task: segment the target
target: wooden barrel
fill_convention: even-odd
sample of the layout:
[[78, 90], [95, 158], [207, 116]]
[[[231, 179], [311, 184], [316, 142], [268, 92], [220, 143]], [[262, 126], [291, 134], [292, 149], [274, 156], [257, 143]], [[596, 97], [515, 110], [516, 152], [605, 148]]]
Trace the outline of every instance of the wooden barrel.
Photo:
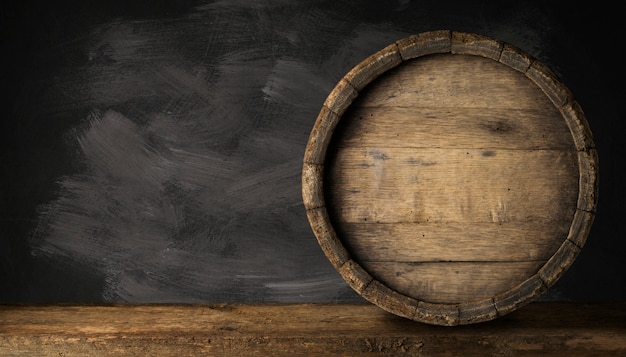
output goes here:
[[546, 66], [514, 46], [482, 35], [449, 31], [434, 31], [403, 38], [365, 59], [342, 78], [329, 94], [317, 118], [306, 147], [302, 176], [303, 199], [310, 225], [324, 253], [348, 284], [367, 300], [392, 313], [421, 322], [440, 325], [461, 325], [491, 320], [512, 311], [537, 298], [565, 272], [583, 247], [592, 223], [597, 200], [598, 160], [589, 126], [575, 97]]

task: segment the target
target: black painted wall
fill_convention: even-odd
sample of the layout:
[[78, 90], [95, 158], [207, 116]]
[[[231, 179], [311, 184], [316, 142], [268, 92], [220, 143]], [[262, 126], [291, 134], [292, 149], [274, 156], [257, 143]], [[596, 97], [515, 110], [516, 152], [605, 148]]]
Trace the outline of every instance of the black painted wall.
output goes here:
[[600, 155], [600, 198], [597, 217], [587, 244], [573, 266], [541, 300], [601, 301], [626, 299], [625, 178], [623, 171], [624, 69], [621, 53], [625, 41], [621, 10], [585, 3], [538, 1], [340, 1], [235, 0], [211, 1], [149, 0], [67, 1], [9, 1], [0, 6], [2, 12], [0, 180], [0, 302], [329, 302], [362, 300], [340, 278], [320, 249], [310, 229], [302, 206], [300, 178], [301, 162], [308, 135], [326, 95], [344, 74], [368, 55], [398, 39], [419, 32], [446, 29], [480, 33], [513, 44], [547, 64], [575, 94], [589, 120]]

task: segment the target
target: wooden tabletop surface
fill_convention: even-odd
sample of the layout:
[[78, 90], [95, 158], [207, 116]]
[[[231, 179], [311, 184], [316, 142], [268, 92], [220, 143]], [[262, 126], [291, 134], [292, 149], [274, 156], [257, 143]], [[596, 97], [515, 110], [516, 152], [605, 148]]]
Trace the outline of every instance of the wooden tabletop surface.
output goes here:
[[391, 355], [426, 356], [613, 356], [626, 356], [626, 302], [596, 303], [533, 302], [523, 308], [491, 321], [470, 325], [452, 327], [434, 326], [396, 316], [368, 303], [342, 304], [257, 304], [251, 305], [231, 304], [189, 305], [0, 305], [0, 356], [239, 356], [368, 356]]

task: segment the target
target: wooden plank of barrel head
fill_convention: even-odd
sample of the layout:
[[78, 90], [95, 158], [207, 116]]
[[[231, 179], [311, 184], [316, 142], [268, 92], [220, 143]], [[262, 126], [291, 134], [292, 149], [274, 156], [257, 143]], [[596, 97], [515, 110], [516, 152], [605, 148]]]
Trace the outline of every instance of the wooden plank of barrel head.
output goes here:
[[433, 31], [404, 38], [370, 56], [345, 75], [329, 95], [315, 123], [306, 148], [302, 175], [303, 199], [309, 221], [323, 251], [348, 284], [369, 301], [394, 314], [425, 323], [441, 325], [470, 324], [494, 319], [525, 305], [547, 290], [570, 266], [585, 243], [593, 219], [597, 198], [598, 160], [588, 122], [572, 94], [547, 67], [513, 46], [481, 35], [447, 31]]

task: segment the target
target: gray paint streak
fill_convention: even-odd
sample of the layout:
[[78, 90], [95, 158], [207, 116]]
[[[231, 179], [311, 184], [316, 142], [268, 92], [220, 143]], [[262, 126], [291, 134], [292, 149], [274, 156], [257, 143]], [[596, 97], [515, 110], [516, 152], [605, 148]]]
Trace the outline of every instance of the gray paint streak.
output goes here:
[[[300, 197], [300, 170], [302, 150], [311, 122], [332, 82], [313, 72], [306, 60], [289, 56], [267, 56], [267, 42], [254, 41], [251, 37], [274, 36], [271, 30], [258, 33], [254, 22], [232, 19], [217, 25], [236, 29], [211, 29], [208, 43], [200, 58], [185, 58], [176, 53], [174, 33], [178, 30], [202, 29], [208, 19], [200, 17], [194, 25], [180, 20], [166, 25], [149, 22], [116, 22], [103, 25], [94, 31], [87, 52], [90, 61], [71, 83], [81, 82], [86, 88], [87, 101], [94, 111], [78, 128], [72, 129], [69, 138], [77, 141], [83, 172], [59, 179], [61, 189], [56, 200], [42, 206], [38, 226], [31, 239], [34, 255], [82, 261], [105, 276], [103, 299], [107, 301], [149, 301], [292, 300], [296, 297], [316, 300], [352, 294], [326, 262], [308, 228]], [[295, 37], [282, 33], [286, 45], [291, 45]], [[221, 32], [232, 34], [240, 38], [216, 38]], [[271, 14], [266, 10], [253, 16], [260, 19]], [[227, 50], [240, 40], [248, 45]]]
[[[301, 264], [321, 263], [312, 240], [303, 244], [296, 238], [310, 235], [303, 224], [294, 227], [293, 222], [305, 222], [298, 197], [299, 161], [264, 165], [247, 174], [242, 159], [226, 159], [206, 147], [192, 152], [182, 143], [164, 140], [148, 126], [142, 128], [118, 112], [110, 110], [99, 116], [92, 116], [89, 128], [77, 137], [86, 168], [83, 174], [61, 178], [60, 198], [42, 208], [39, 227], [33, 236], [34, 255], [65, 256], [75, 260], [83, 260], [106, 276], [105, 301], [193, 301], [231, 299], [223, 290], [236, 282], [241, 295], [247, 290], [253, 291], [256, 299], [290, 299], [283, 292], [299, 290], [298, 295], [314, 299], [333, 290], [338, 294], [345, 288], [334, 275], [308, 270]], [[298, 250], [297, 244], [309, 248], [312, 253], [304, 254], [301, 261], [292, 261], [291, 253]], [[301, 272], [306, 272], [308, 277], [298, 290], [296, 282]], [[330, 284], [329, 290], [318, 288]], [[284, 278], [294, 282], [286, 285]], [[190, 133], [190, 143], [196, 137]], [[236, 299], [248, 298], [235, 295]]]

